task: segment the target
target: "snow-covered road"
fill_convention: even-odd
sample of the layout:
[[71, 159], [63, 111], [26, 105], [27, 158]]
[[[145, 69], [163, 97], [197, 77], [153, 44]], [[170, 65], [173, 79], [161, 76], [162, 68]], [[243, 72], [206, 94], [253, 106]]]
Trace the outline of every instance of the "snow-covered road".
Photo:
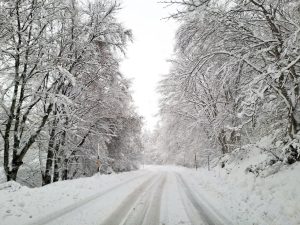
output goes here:
[[[96, 175], [92, 177], [58, 182], [39, 188], [29, 188], [13, 183], [0, 184], [0, 225], [117, 225], [121, 224], [132, 225], [223, 225], [296, 225], [300, 224], [299, 208], [300, 210], [298, 185], [300, 181], [300, 163], [267, 177], [256, 177], [251, 174], [245, 174], [244, 169], [235, 170], [228, 174], [229, 164], [227, 170], [217, 167], [209, 172], [203, 168], [196, 171], [191, 169], [173, 166], [148, 166], [136, 171], [107, 175]], [[243, 164], [239, 164], [240, 168], [244, 168]]]
[[[44, 224], [77, 225], [90, 225], [94, 224], [101, 225], [117, 225], [121, 224], [132, 225], [174, 225], [178, 224], [195, 225], [228, 225], [233, 224], [220, 213], [202, 197], [206, 193], [199, 193], [184, 176], [180, 171], [174, 170], [170, 167], [150, 167], [139, 171], [126, 173], [119, 175], [93, 177], [91, 182], [88, 178], [77, 181], [66, 182], [60, 182], [50, 190], [51, 185], [46, 188], [29, 189], [25, 188], [25, 191], [37, 190], [37, 192], [28, 193], [32, 198], [33, 204], [24, 200], [22, 210], [25, 214], [20, 212], [15, 214], [9, 209], [10, 214], [6, 215], [0, 224], [6, 225], [13, 224], [44, 225]], [[95, 186], [102, 180], [106, 184], [99, 187], [99, 192], [96, 188], [88, 194], [84, 194], [84, 180], [87, 187], [91, 186], [94, 180]], [[58, 199], [50, 204], [47, 200], [43, 203], [38, 201], [39, 196], [53, 193], [53, 197]], [[72, 201], [59, 201], [59, 196], [63, 196], [68, 189], [61, 188], [63, 183], [69, 188], [69, 195], [73, 196]], [[78, 190], [78, 181], [81, 185], [82, 193], [73, 190]], [[17, 190], [16, 197], [21, 194]], [[73, 198], [78, 195], [83, 197]], [[35, 205], [38, 209], [32, 209]], [[17, 201], [14, 199], [7, 202]], [[49, 189], [44, 192], [43, 189]]]
[[203, 202], [194, 189], [193, 191], [181, 174], [173, 171], [156, 171], [152, 176], [135, 189], [118, 205], [117, 209], [113, 211], [108, 218], [104, 220], [101, 224], [106, 225], [120, 224], [129, 225], [151, 225], [168, 224], [173, 225], [177, 224], [206, 225], [211, 225], [232, 224], [209, 205]]

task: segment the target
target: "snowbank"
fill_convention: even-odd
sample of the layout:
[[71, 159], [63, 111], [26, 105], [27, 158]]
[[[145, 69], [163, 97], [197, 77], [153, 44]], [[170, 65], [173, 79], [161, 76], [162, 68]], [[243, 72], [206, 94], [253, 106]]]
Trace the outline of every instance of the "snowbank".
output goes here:
[[[0, 187], [0, 225], [31, 224], [46, 224], [41, 222], [45, 218], [54, 219], [57, 215], [71, 211], [74, 207], [83, 206], [86, 202], [96, 198], [98, 194], [111, 190], [125, 183], [130, 182], [131, 185], [122, 185], [121, 188], [102, 198], [93, 209], [87, 208], [78, 217], [87, 221], [98, 221], [95, 216], [102, 217], [115, 209], [122, 200], [152, 174], [171, 174], [166, 183], [166, 190], [162, 198], [167, 200], [163, 203], [170, 206], [167, 216], [162, 210], [162, 217], [166, 217], [170, 221], [176, 221], [177, 217], [182, 215], [182, 203], [178, 203], [180, 196], [176, 179], [178, 173], [193, 192], [193, 196], [198, 196], [202, 204], [206, 205], [217, 213], [224, 216], [235, 225], [300, 225], [300, 194], [299, 190], [300, 178], [300, 162], [289, 166], [266, 165], [259, 174], [250, 172], [249, 168], [254, 165], [263, 165], [270, 156], [258, 149], [247, 150], [243, 151], [238, 151], [224, 158], [222, 163], [215, 167], [210, 171], [204, 168], [196, 170], [174, 166], [144, 166], [143, 170], [110, 175], [96, 175], [92, 177], [60, 182], [39, 188], [29, 188], [21, 186], [14, 182], [3, 183]], [[67, 224], [93, 224], [76, 220], [76, 222]], [[100, 207], [107, 209], [101, 212]]]
[[56, 212], [61, 212], [69, 208], [73, 205], [84, 204], [84, 202], [99, 193], [109, 190], [122, 183], [145, 174], [145, 171], [141, 170], [140, 171], [126, 172], [120, 174], [108, 175], [101, 175], [97, 174], [92, 177], [66, 181], [57, 182], [40, 188], [30, 188], [19, 185], [15, 182], [7, 182], [0, 185], [0, 225], [30, 224], [35, 221], [40, 219], [48, 215], [50, 216], [56, 214]]
[[10, 182], [1, 183], [0, 186], [0, 191], [3, 190], [9, 191], [10, 192], [14, 192], [20, 189], [21, 189], [22, 186], [18, 183], [14, 181], [8, 181]]
[[185, 174], [185, 178], [192, 182], [196, 190], [201, 194], [219, 210], [237, 224], [246, 225], [296, 225], [300, 224], [300, 193], [299, 189], [300, 179], [300, 164], [299, 162], [289, 166], [275, 165], [264, 167], [260, 174], [249, 172], [249, 169], [255, 165], [263, 165], [269, 155], [262, 152], [258, 149], [252, 149], [251, 151], [236, 153], [224, 159], [225, 163], [214, 168], [210, 171], [203, 168], [196, 171], [188, 169], [182, 168], [180, 172]]

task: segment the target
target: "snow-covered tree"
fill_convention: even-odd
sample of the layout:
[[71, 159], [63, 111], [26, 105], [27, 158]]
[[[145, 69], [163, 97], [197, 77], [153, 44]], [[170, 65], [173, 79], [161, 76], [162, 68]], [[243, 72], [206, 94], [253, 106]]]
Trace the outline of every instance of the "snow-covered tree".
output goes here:
[[[171, 16], [181, 22], [176, 37], [177, 41], [173, 66], [169, 75], [161, 83], [163, 122], [172, 130], [177, 130], [181, 120], [185, 120], [182, 135], [190, 133], [190, 137], [182, 136], [184, 140], [189, 139], [196, 140], [202, 137], [211, 149], [219, 148], [222, 155], [243, 144], [253, 143], [263, 136], [271, 133], [275, 136], [274, 140], [279, 140], [289, 148], [297, 152], [299, 124], [299, 81], [298, 77], [300, 72], [299, 13], [300, 5], [298, 1], [287, 0], [269, 1], [250, 0], [240, 1], [186, 1], [171, 1], [166, 3], [179, 6], [179, 10]], [[198, 148], [206, 149], [205, 144], [200, 144]], [[193, 128], [197, 128], [199, 132], [193, 132]], [[173, 136], [177, 141], [179, 136]], [[188, 122], [190, 126], [185, 127]]]
[[[129, 148], [136, 152], [140, 151], [137, 146], [140, 130], [138, 126], [140, 119], [134, 112], [129, 91], [129, 82], [120, 74], [119, 63], [126, 49], [127, 42], [131, 40], [131, 31], [124, 28], [122, 24], [117, 21], [115, 15], [119, 9], [119, 4], [109, 0], [100, 0], [84, 3], [74, 0], [63, 1], [53, 0], [12, 0], [10, 1], [0, 1], [0, 41], [1, 45], [0, 54], [0, 99], [0, 123], [1, 143], [3, 147], [3, 164], [8, 180], [16, 180], [19, 169], [25, 169], [33, 163], [36, 171], [40, 172], [40, 179], [45, 184], [62, 179], [68, 179], [79, 176], [87, 176], [97, 172], [97, 162], [111, 161], [106, 145], [121, 134], [125, 126], [137, 138], [136, 142], [129, 139], [124, 139], [124, 144], [128, 147], [116, 150], [126, 158]], [[130, 156], [127, 162], [131, 163]]]

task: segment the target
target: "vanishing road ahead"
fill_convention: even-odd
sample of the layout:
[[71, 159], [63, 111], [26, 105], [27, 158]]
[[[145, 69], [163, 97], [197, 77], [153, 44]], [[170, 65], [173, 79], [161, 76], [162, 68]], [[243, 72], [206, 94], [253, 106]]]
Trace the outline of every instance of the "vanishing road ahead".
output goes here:
[[[205, 193], [201, 193], [182, 173], [162, 166], [160, 169], [145, 170], [145, 172], [122, 182], [121, 183], [88, 198], [75, 203], [59, 211], [45, 216], [38, 220], [31, 223], [31, 225], [50, 224], [90, 225], [94, 224], [101, 225], [179, 225], [228, 225], [232, 224], [225, 216], [218, 212], [205, 198]], [[93, 223], [91, 223], [91, 218], [94, 218]]]

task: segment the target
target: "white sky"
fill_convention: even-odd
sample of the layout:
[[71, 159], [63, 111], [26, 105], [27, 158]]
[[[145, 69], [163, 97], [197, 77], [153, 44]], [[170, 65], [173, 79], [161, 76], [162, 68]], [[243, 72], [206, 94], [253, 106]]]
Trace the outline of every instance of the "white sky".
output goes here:
[[163, 8], [162, 4], [157, 3], [158, 0], [123, 0], [122, 7], [118, 16], [120, 20], [125, 26], [127, 28], [132, 29], [134, 37], [134, 42], [128, 46], [127, 57], [121, 65], [121, 70], [124, 75], [129, 78], [133, 78], [132, 88], [133, 96], [138, 113], [144, 117], [144, 121], [146, 128], [153, 129], [159, 118], [155, 116], [158, 112], [158, 107], [159, 95], [156, 90], [158, 82], [161, 78], [161, 75], [168, 73], [169, 65], [170, 64], [165, 61], [171, 57], [174, 44], [174, 37], [176, 29], [176, 22], [169, 20], [161, 20], [168, 15], [168, 10]]

